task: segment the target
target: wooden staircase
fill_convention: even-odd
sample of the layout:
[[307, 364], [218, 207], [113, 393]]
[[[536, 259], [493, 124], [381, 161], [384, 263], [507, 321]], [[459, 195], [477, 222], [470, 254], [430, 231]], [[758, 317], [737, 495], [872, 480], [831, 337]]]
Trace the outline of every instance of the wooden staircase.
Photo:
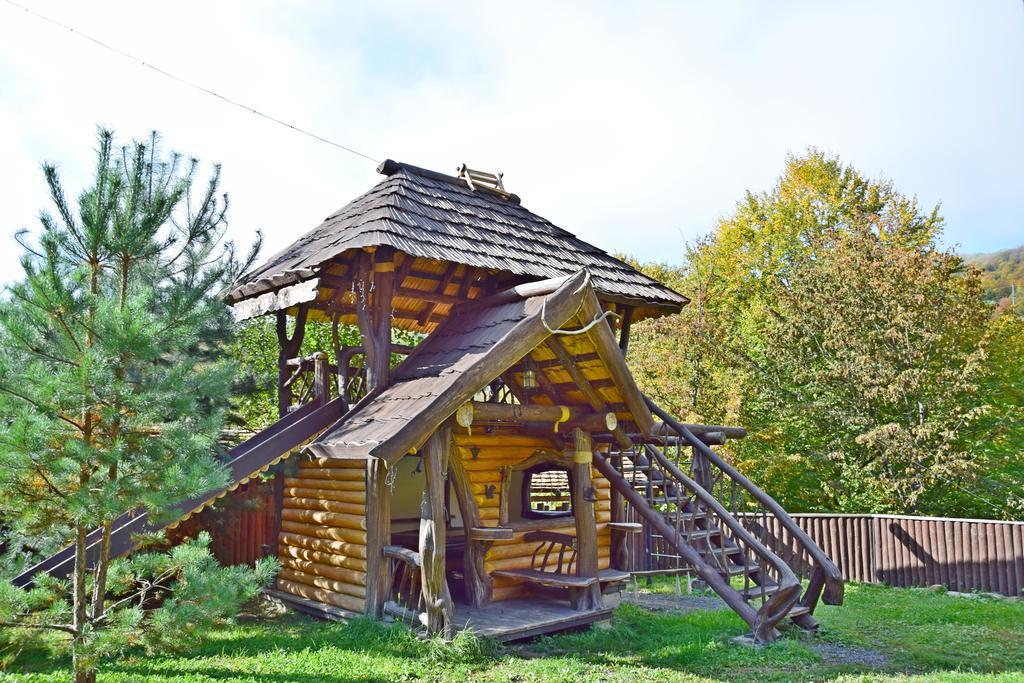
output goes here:
[[843, 576], [823, 551], [802, 531], [777, 502], [714, 453], [708, 444], [647, 399], [653, 413], [663, 420], [653, 438], [635, 441], [633, 448], [595, 456], [594, 466], [609, 480], [629, 508], [644, 521], [651, 539], [674, 550], [680, 564], [692, 570], [750, 625], [756, 642], [768, 642], [777, 636], [776, 626], [787, 617], [804, 630], [816, 628], [813, 612], [822, 596], [827, 604], [842, 604]]

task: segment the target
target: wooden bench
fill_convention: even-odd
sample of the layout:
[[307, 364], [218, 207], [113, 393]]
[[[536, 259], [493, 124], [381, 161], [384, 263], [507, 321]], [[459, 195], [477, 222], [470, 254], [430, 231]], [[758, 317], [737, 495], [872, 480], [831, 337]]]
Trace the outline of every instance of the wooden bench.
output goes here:
[[570, 593], [570, 601], [576, 608], [579, 591], [598, 583], [603, 584], [624, 581], [629, 578], [629, 573], [611, 569], [599, 570], [597, 576], [589, 577], [577, 576], [573, 571], [577, 553], [575, 537], [567, 534], [545, 531], [534, 531], [524, 535], [523, 540], [527, 542], [539, 542], [531, 558], [530, 568], [495, 570], [491, 576], [515, 579], [538, 585], [568, 589]]

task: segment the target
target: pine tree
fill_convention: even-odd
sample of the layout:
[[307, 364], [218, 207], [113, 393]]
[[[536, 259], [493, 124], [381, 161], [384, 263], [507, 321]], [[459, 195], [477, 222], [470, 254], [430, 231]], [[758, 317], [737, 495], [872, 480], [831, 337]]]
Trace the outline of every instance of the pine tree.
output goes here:
[[[205, 188], [198, 185], [199, 162], [162, 152], [157, 134], [118, 149], [111, 131], [99, 130], [95, 180], [78, 198], [77, 207], [67, 200], [56, 166], [42, 167], [53, 203], [53, 213], [43, 213], [37, 240], [22, 232], [24, 280], [9, 287], [0, 314], [5, 352], [0, 361], [0, 515], [17, 533], [33, 536], [57, 529], [66, 531], [76, 550], [74, 573], [68, 583], [41, 578], [33, 591], [23, 592], [6, 583], [0, 591], [0, 620], [12, 628], [48, 629], [66, 634], [77, 681], [92, 681], [100, 658], [139, 641], [147, 626], [166, 628], [174, 621], [212, 615], [197, 607], [203, 600], [188, 591], [205, 572], [207, 584], [243, 599], [271, 568], [226, 570], [211, 564], [205, 538], [167, 553], [146, 554], [112, 567], [109, 557], [111, 522], [124, 511], [143, 507], [156, 516], [180, 501], [227, 484], [227, 472], [212, 451], [228, 404], [234, 369], [219, 356], [230, 335], [230, 317], [218, 293], [253, 261], [259, 244], [242, 260], [225, 236], [227, 196], [219, 193], [220, 167], [215, 165]], [[86, 562], [86, 533], [102, 528], [101, 550], [96, 562]], [[146, 603], [176, 583], [184, 596], [162, 599], [156, 612]], [[219, 603], [210, 610], [230, 611], [232, 605]], [[148, 573], [149, 585], [137, 580]]]

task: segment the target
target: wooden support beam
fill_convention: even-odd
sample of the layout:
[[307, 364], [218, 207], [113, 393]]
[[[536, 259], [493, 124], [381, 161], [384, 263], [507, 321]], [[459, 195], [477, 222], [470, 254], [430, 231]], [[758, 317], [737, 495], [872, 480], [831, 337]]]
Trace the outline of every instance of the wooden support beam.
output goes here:
[[391, 322], [394, 288], [394, 251], [391, 247], [381, 246], [371, 255], [362, 251], [355, 261], [356, 297], [355, 308], [363, 346], [366, 355], [368, 392], [388, 385], [390, 376], [391, 344]]
[[374, 327], [373, 334], [377, 352], [372, 366], [368, 368], [368, 389], [371, 391], [379, 387], [387, 386], [390, 382], [391, 344], [391, 320], [394, 286], [394, 248], [381, 246], [374, 252], [373, 273], [373, 323]]
[[[577, 417], [571, 418], [567, 421], [558, 425], [560, 431], [580, 428], [591, 433], [612, 433], [618, 426], [618, 420], [615, 412], [588, 412]], [[525, 433], [534, 432], [552, 432], [552, 422], [522, 422], [522, 426]]]
[[285, 385], [292, 372], [287, 364], [289, 360], [299, 355], [304, 336], [308, 312], [308, 304], [299, 304], [295, 318], [295, 328], [289, 337], [287, 330], [287, 314], [283, 311], [277, 311], [276, 316], [276, 331], [279, 349], [278, 358], [278, 401], [279, 417], [285, 416], [289, 409], [293, 396], [291, 388]]
[[373, 458], [367, 462], [366, 480], [365, 489], [367, 498], [366, 505], [366, 565], [367, 579], [365, 604], [366, 614], [372, 619], [381, 619], [383, 612], [383, 606], [389, 597], [390, 587], [387, 582], [388, 574], [385, 565], [384, 548], [390, 541], [390, 491], [386, 482], [387, 464], [383, 459]]
[[[562, 366], [570, 375], [590, 404], [595, 411], [607, 411], [607, 406], [604, 400], [578, 367], [573, 358], [565, 348], [561, 341], [555, 336], [550, 336], [546, 342], [547, 348], [552, 351], [559, 360]], [[632, 447], [632, 443], [620, 426], [611, 431], [614, 438], [624, 448]]]
[[[491, 544], [489, 541], [474, 541], [468, 534], [463, 557], [463, 569], [467, 601], [476, 608], [489, 604], [492, 600], [492, 581], [485, 568], [485, 556]], [[460, 456], [455, 451], [449, 461], [449, 475], [463, 521], [464, 528], [470, 530], [481, 526], [480, 513], [467, 475]]]
[[[578, 427], [574, 432], [572, 507], [575, 521], [577, 554], [576, 573], [579, 578], [593, 579], [597, 577], [598, 564], [597, 533], [595, 511], [596, 491], [593, 485], [591, 469], [593, 450], [590, 434]], [[583, 612], [601, 608], [600, 586], [596, 582], [588, 587], [574, 590], [575, 608]]]
[[[449, 266], [444, 278], [439, 283], [435, 291], [437, 295], [447, 298], [446, 292], [460, 265], [454, 263]], [[417, 322], [423, 326], [433, 313], [439, 303], [451, 303], [458, 301], [458, 297], [452, 297], [453, 302], [444, 302], [432, 301], [421, 296], [427, 303], [417, 319]]]
[[[589, 352], [575, 356], [576, 363], [581, 364], [589, 362], [601, 360], [601, 357], [595, 352]], [[561, 363], [557, 357], [556, 358], [539, 361], [533, 361], [537, 367], [542, 369], [547, 368], [557, 367], [561, 365]]]
[[[596, 414], [594, 412], [577, 406], [526, 404], [510, 404], [470, 401], [459, 408], [456, 414], [459, 426], [468, 427], [475, 423], [499, 421], [512, 422], [536, 421], [547, 422], [564, 422], [570, 419], [578, 419]], [[600, 413], [601, 419], [606, 419], [607, 413]]]
[[[651, 413], [630, 372], [622, 357], [622, 350], [617, 347], [610, 327], [606, 321], [595, 325], [585, 334], [604, 361], [605, 366], [615, 383], [641, 433], [650, 435], [653, 424]], [[605, 313], [593, 291], [589, 291], [583, 298], [581, 313], [585, 320], [594, 320]]]
[[462, 281], [460, 285], [458, 294], [459, 298], [463, 300], [468, 299], [470, 288], [478, 274], [479, 270], [477, 268], [467, 267], [463, 275]]
[[559, 403], [560, 392], [536, 361], [532, 357], [528, 356], [523, 360], [523, 364], [528, 368], [533, 370], [537, 381], [542, 391], [555, 403]]
[[627, 354], [633, 314], [633, 306], [624, 306], [621, 316], [621, 321], [619, 339], [619, 347], [624, 358]]
[[451, 422], [445, 421], [428, 439], [423, 449], [424, 466], [426, 483], [422, 498], [419, 540], [419, 552], [422, 564], [421, 569], [422, 593], [424, 599], [427, 631], [430, 635], [442, 634], [447, 640], [454, 636], [454, 604], [450, 594], [445, 571], [446, 553], [445, 485], [452, 447]]

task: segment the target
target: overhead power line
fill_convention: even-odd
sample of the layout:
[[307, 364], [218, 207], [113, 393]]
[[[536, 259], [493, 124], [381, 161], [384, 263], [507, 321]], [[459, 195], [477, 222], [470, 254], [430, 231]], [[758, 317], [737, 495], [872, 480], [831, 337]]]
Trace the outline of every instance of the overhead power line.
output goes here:
[[66, 30], [104, 49], [135, 62], [156, 73], [193, 89], [214, 97], [226, 103], [244, 110], [301, 134], [379, 164], [379, 160], [369, 155], [288, 122], [284, 121], [250, 106], [230, 98], [215, 91], [171, 73], [153, 64], [80, 31], [69, 25], [39, 13], [12, 0], [2, 0], [8, 4], [50, 24]]

